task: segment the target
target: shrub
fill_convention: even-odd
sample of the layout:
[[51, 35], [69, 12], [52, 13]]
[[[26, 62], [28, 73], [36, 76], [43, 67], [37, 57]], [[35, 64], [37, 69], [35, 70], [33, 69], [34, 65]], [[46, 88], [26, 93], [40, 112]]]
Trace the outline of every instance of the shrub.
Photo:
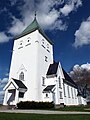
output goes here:
[[22, 102], [22, 101], [18, 103], [17, 106], [18, 109], [47, 109], [54, 108], [54, 106], [53, 102], [40, 102], [28, 101]]

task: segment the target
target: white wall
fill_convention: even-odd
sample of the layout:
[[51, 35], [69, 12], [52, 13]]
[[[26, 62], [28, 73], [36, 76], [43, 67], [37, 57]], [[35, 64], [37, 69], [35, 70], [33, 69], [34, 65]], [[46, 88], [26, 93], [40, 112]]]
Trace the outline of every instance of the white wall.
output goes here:
[[[9, 81], [12, 78], [19, 79], [19, 75], [22, 70], [24, 73], [25, 80], [21, 82], [23, 82], [26, 85], [28, 89], [26, 93], [25, 94], [25, 100], [33, 100], [37, 101], [38, 100], [42, 101], [42, 77], [45, 77], [47, 71], [49, 66], [49, 64], [53, 62], [53, 48], [51, 44], [50, 44], [37, 30], [33, 32], [14, 41], [13, 53], [12, 58], [10, 70], [10, 72]], [[46, 48], [42, 47], [42, 39], [44, 39], [44, 43], [45, 47]], [[46, 63], [45, 59], [45, 56], [47, 56], [48, 60]], [[47, 47], [47, 43], [49, 46], [49, 51], [48, 53]], [[29, 39], [29, 43], [28, 41]]]

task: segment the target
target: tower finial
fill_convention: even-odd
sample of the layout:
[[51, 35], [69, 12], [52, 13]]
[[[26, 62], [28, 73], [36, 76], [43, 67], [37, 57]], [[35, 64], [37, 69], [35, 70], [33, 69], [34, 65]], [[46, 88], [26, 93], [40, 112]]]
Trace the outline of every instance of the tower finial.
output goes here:
[[36, 20], [36, 16], [37, 14], [35, 9], [35, 11], [35, 18]]

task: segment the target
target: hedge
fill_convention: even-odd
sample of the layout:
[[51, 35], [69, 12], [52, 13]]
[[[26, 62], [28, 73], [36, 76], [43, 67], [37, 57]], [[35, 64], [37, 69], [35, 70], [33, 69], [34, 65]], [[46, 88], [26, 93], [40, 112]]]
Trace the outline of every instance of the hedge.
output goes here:
[[18, 103], [17, 106], [18, 109], [47, 109], [54, 108], [54, 103], [52, 102], [38, 102], [32, 101], [28, 101], [22, 102], [22, 101]]

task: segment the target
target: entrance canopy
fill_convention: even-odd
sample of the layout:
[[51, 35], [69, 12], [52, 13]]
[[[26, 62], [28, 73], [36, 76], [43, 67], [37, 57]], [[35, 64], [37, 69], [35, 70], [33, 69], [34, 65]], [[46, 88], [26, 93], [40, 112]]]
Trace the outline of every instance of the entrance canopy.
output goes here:
[[3, 90], [7, 90], [5, 89], [11, 90], [16, 89], [22, 92], [26, 92], [27, 90], [27, 88], [22, 81], [18, 80], [12, 78], [6, 85]]

